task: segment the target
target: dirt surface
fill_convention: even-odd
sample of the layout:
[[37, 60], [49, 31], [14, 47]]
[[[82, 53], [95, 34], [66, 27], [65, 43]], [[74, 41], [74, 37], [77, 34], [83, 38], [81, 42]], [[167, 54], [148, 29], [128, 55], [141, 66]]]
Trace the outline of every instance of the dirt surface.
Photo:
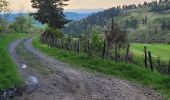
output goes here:
[[160, 96], [155, 92], [151, 89], [141, 88], [139, 88], [139, 86], [132, 84], [130, 82], [120, 79], [99, 74], [86, 72], [81, 69], [78, 69], [70, 66], [54, 59], [42, 53], [36, 49], [32, 47], [31, 43], [32, 39], [33, 38], [27, 38], [25, 39], [21, 39], [16, 41], [9, 46], [9, 51], [12, 56], [12, 57], [18, 66], [18, 69], [24, 83], [24, 88], [22, 92], [22, 96], [16, 97], [14, 98], [17, 100], [162, 100], [162, 97]]

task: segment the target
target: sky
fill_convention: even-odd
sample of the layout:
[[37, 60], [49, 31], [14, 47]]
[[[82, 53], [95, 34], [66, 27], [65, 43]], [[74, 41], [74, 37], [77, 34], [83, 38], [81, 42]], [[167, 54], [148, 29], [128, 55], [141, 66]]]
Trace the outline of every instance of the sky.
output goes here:
[[[102, 8], [106, 9], [112, 7], [118, 6], [119, 5], [128, 4], [132, 4], [136, 3], [134, 4], [143, 3], [145, 1], [146, 1], [150, 2], [154, 0], [71, 0], [67, 3], [70, 4], [66, 7], [64, 8], [67, 9], [91, 9]], [[20, 11], [20, 10], [24, 11], [22, 10], [27, 11], [32, 11], [33, 9], [31, 8], [31, 4], [30, 0], [6, 0], [10, 2], [10, 8], [15, 11]]]

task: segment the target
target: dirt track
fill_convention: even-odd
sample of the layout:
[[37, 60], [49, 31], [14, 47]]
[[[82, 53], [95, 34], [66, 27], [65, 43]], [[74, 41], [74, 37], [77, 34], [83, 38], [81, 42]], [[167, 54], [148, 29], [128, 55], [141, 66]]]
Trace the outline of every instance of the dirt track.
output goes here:
[[75, 68], [56, 60], [38, 51], [37, 49], [33, 48], [31, 44], [32, 38], [28, 38], [26, 39], [22, 39], [18, 40], [10, 45], [9, 47], [9, 51], [11, 54], [15, 62], [17, 63], [20, 74], [26, 86], [21, 97], [17, 97], [14, 99], [21, 100], [162, 100], [162, 98], [156, 94], [153, 90], [144, 88], [140, 88], [137, 86], [127, 81], [120, 79], [112, 77], [87, 72], [80, 69]]

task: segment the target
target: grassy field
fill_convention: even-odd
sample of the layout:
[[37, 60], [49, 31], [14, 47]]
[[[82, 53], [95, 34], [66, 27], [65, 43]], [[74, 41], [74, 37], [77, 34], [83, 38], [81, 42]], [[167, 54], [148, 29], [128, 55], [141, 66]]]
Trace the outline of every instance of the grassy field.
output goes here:
[[156, 90], [162, 93], [166, 96], [167, 100], [170, 100], [170, 77], [166, 76], [163, 76], [157, 72], [152, 72], [148, 70], [147, 70], [143, 67], [137, 66], [137, 65], [121, 63], [116, 63], [112, 61], [103, 60], [100, 58], [89, 57], [84, 54], [79, 54], [62, 50], [55, 48], [51, 48], [45, 45], [43, 45], [40, 43], [38, 38], [35, 38], [33, 41], [33, 45], [41, 51], [57, 59], [62, 61], [73, 65], [78, 67], [92, 71], [95, 71], [109, 75], [113, 75], [118, 77], [132, 81], [143, 84], [147, 86], [151, 86], [152, 87]]
[[8, 45], [13, 41], [18, 38], [20, 38], [26, 35], [22, 34], [9, 34], [7, 35], [6, 36], [2, 38], [1, 36], [0, 39], [0, 90], [9, 88], [17, 86], [20, 84], [20, 79], [18, 73], [17, 75], [16, 65], [15, 65], [10, 57], [9, 53], [8, 52]]
[[[146, 44], [148, 51], [151, 51], [152, 52], [152, 56], [155, 58], [161, 57], [159, 58], [166, 61], [170, 60], [170, 45], [164, 44]], [[132, 43], [131, 51], [132, 51], [137, 55], [144, 55], [144, 48], [145, 44], [140, 44], [134, 43], [133, 45]]]

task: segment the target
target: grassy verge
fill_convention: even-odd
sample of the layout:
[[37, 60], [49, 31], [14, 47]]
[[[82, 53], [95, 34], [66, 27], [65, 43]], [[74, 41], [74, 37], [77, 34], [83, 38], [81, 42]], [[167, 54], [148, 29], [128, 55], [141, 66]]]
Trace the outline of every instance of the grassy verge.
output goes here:
[[84, 54], [79, 54], [62, 50], [55, 48], [51, 48], [45, 45], [43, 45], [39, 42], [38, 38], [35, 38], [33, 41], [33, 45], [41, 51], [57, 59], [67, 63], [75, 65], [82, 68], [88, 69], [110, 75], [112, 75], [126, 79], [132, 81], [143, 84], [147, 86], [151, 86], [152, 87], [156, 90], [164, 94], [168, 100], [170, 99], [170, 77], [166, 76], [163, 76], [156, 72], [152, 72], [148, 70], [147, 71], [144, 67], [140, 67], [132, 64], [118, 63], [116, 63], [112, 61], [103, 60], [99, 58], [89, 57]]
[[18, 74], [17, 73], [16, 66], [13, 62], [8, 52], [8, 45], [13, 41], [18, 38], [20, 38], [26, 35], [23, 34], [9, 34], [5, 36], [3, 37], [4, 38], [0, 37], [0, 90], [9, 88], [17, 86], [20, 84], [20, 79]]

